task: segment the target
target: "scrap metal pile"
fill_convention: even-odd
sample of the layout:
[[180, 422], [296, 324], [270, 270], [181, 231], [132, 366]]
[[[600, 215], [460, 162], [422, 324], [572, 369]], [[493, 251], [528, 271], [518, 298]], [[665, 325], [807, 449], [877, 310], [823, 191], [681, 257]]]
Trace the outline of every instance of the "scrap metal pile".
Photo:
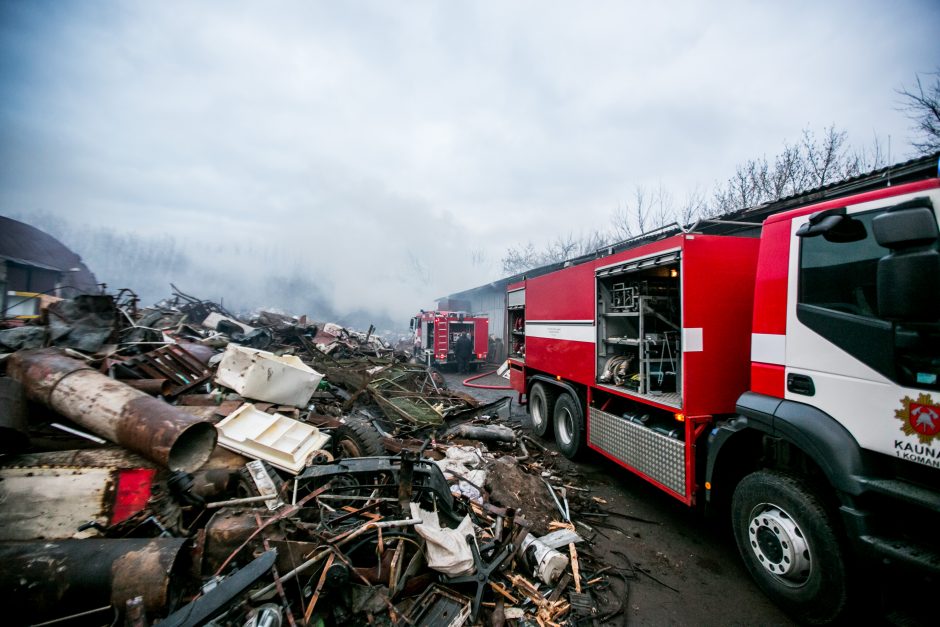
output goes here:
[[486, 405], [446, 387], [440, 375], [414, 364], [375, 335], [266, 311], [244, 320], [216, 304], [181, 294], [143, 310], [129, 291], [114, 296], [94, 295], [50, 303], [37, 321], [6, 321], [0, 333], [3, 375], [0, 379], [0, 589], [7, 621], [13, 624], [242, 625], [528, 625], [597, 624], [622, 613], [626, 582], [638, 572], [624, 555], [622, 568], [603, 564], [589, 550], [595, 528], [579, 520], [605, 516], [585, 490], [553, 474], [554, 457], [508, 418], [509, 397]]

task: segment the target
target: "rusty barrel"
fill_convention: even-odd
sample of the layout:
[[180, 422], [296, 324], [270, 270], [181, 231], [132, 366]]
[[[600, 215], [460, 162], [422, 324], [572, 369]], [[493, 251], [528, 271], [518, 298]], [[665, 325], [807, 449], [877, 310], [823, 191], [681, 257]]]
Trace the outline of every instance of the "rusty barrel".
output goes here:
[[100, 539], [64, 540], [49, 542], [0, 542], [0, 598], [4, 599], [4, 615], [9, 624], [26, 624], [69, 615], [110, 605], [123, 611], [126, 600], [143, 595], [144, 608], [150, 613], [164, 614], [179, 602], [191, 559], [185, 538], [146, 538], [142, 539]]
[[23, 385], [29, 398], [44, 404], [93, 432], [172, 470], [195, 471], [207, 461], [215, 447], [217, 432], [211, 423], [197, 419], [178, 408], [95, 371], [80, 361], [67, 357], [53, 348], [17, 352], [10, 356], [7, 373]]
[[134, 388], [153, 396], [167, 396], [171, 392], [172, 385], [168, 379], [121, 379], [122, 382]]

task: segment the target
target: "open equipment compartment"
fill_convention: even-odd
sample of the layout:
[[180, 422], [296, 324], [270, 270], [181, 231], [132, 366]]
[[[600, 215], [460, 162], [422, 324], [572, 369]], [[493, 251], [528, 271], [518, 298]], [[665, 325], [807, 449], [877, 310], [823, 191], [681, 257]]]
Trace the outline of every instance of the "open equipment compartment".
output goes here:
[[[685, 234], [662, 240], [619, 255], [595, 267], [596, 302], [595, 385], [589, 389], [587, 443], [594, 449], [690, 504], [697, 488], [694, 448], [715, 416], [732, 414], [741, 391], [748, 389], [750, 340], [754, 277], [759, 241], [752, 238]], [[629, 364], [619, 372], [611, 372], [618, 358]]]
[[646, 398], [676, 408], [682, 408], [681, 386], [682, 368], [681, 328], [680, 250], [673, 250], [600, 268], [596, 271], [597, 291], [597, 383], [603, 386], [612, 386], [637, 397]]
[[525, 290], [523, 282], [522, 287], [511, 286], [507, 293], [507, 311], [508, 339], [509, 343], [508, 352], [508, 357], [524, 361], [525, 354]]

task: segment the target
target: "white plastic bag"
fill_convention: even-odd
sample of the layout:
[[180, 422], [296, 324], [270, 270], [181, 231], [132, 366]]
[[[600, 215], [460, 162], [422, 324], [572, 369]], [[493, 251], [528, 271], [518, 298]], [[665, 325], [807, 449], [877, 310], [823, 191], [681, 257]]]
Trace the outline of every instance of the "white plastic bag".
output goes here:
[[454, 576], [472, 573], [474, 569], [473, 555], [465, 537], [474, 534], [474, 529], [469, 517], [465, 516], [456, 529], [441, 528], [437, 513], [425, 511], [417, 503], [410, 503], [412, 518], [420, 518], [423, 522], [415, 526], [417, 533], [426, 540], [426, 556], [429, 567], [448, 576]]

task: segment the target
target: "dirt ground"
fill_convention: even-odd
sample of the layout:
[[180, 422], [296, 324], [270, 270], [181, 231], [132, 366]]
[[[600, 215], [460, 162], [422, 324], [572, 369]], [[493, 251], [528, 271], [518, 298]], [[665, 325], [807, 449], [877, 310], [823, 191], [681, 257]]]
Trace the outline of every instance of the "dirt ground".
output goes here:
[[[590, 489], [592, 495], [607, 501], [600, 509], [609, 514], [601, 526], [593, 523], [599, 519], [583, 520], [597, 531], [593, 553], [610, 556], [609, 563], [619, 568], [624, 566], [624, 555], [640, 570], [649, 572], [626, 584], [615, 580], [610, 594], [619, 598], [609, 600], [624, 603], [624, 613], [609, 620], [611, 625], [795, 625], [792, 621], [763, 595], [751, 580], [739, 558], [732, 537], [711, 525], [698, 513], [599, 455], [590, 454], [583, 463], [570, 462], [558, 454], [554, 473], [565, 477], [566, 483]], [[510, 390], [486, 390], [462, 387], [466, 375], [446, 373], [445, 378], [450, 389], [466, 391], [482, 400], [495, 400], [507, 395], [512, 395], [511, 417], [529, 425], [527, 411], [516, 403], [515, 393]], [[497, 385], [508, 383], [492, 375], [476, 382]], [[542, 441], [549, 449], [556, 450], [552, 442]]]

